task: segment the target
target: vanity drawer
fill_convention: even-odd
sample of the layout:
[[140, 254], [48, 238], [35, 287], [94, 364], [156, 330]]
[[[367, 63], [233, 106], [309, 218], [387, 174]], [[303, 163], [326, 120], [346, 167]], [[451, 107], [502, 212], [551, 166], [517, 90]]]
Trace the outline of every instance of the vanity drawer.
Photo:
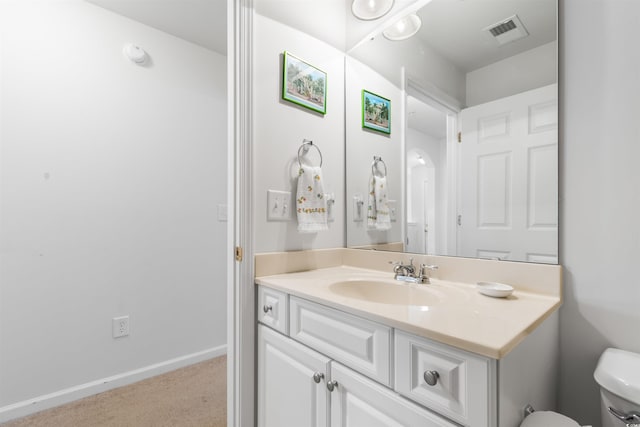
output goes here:
[[320, 352], [385, 385], [391, 387], [390, 376], [390, 364], [392, 331], [389, 327], [321, 305], [302, 299], [290, 296], [290, 336], [296, 340], [313, 348]]
[[258, 285], [258, 292], [257, 320], [262, 323], [288, 336], [288, 294]]
[[[495, 402], [491, 390], [494, 390], [491, 379], [495, 370], [495, 361], [403, 332], [395, 330], [395, 388], [397, 392], [466, 426], [481, 427], [489, 427], [490, 409]], [[430, 386], [427, 381], [434, 384]]]

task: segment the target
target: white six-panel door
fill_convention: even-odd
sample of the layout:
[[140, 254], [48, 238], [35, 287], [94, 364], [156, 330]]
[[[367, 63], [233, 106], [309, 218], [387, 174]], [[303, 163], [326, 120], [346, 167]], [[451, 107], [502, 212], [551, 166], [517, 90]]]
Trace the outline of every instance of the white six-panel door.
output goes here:
[[558, 213], [557, 178], [557, 86], [555, 84], [465, 109], [461, 113], [462, 141], [460, 145], [460, 220], [458, 228], [458, 255], [463, 256], [549, 263], [557, 263], [557, 225]]

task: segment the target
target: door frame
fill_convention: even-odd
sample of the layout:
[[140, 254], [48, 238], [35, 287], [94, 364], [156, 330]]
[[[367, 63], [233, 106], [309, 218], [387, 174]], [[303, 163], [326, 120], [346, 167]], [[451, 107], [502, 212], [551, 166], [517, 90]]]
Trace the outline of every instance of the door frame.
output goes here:
[[[448, 195], [445, 215], [446, 223], [445, 238], [440, 249], [444, 254], [457, 255], [458, 239], [457, 218], [458, 214], [459, 198], [458, 173], [459, 169], [458, 142], [458, 133], [460, 129], [459, 113], [462, 109], [462, 104], [457, 100], [436, 87], [429, 84], [425, 87], [423, 83], [405, 75], [403, 66], [402, 72], [403, 80], [403, 107], [406, 112], [407, 96], [412, 96], [441, 111], [447, 115], [447, 157], [446, 161], [447, 175], [446, 191]], [[407, 201], [406, 185], [403, 185], [402, 191], [405, 196], [405, 216], [403, 224], [407, 221], [406, 199]], [[405, 134], [402, 136], [402, 150], [406, 153], [406, 145]], [[403, 155], [403, 171], [406, 171], [406, 159]], [[406, 128], [408, 118], [405, 114], [404, 128]], [[406, 243], [406, 232], [403, 228], [403, 238]], [[402, 174], [406, 177], [406, 173]]]
[[430, 229], [431, 223], [429, 220], [428, 207], [435, 205], [431, 202], [433, 202], [434, 196], [430, 190], [429, 185], [430, 181], [428, 176], [427, 179], [423, 180], [422, 196], [423, 202], [422, 207], [423, 213], [422, 217], [423, 224], [422, 231], [424, 247], [423, 250], [425, 254], [429, 254], [429, 242], [428, 242], [430, 234], [429, 227]]
[[[253, 88], [252, 82], [253, 30], [253, 0], [227, 0], [227, 40], [228, 156], [228, 204], [229, 210], [227, 232], [227, 425], [231, 427], [255, 427], [255, 332], [254, 263], [252, 215], [253, 174], [252, 151], [252, 106]], [[236, 257], [236, 248], [241, 248], [241, 260]]]

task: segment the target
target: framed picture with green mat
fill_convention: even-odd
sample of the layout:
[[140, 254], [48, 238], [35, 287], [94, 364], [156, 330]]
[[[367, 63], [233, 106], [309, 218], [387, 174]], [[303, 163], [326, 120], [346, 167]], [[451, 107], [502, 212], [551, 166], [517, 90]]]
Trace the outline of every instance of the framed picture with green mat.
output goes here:
[[283, 55], [283, 72], [282, 99], [320, 113], [324, 115], [326, 110], [327, 75], [325, 72], [285, 51]]

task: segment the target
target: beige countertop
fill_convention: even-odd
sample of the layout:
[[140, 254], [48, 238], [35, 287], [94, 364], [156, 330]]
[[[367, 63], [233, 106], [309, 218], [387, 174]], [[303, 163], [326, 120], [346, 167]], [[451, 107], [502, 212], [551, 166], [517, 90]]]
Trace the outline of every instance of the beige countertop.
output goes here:
[[[260, 276], [255, 278], [256, 283], [328, 306], [455, 347], [496, 359], [502, 358], [557, 309], [561, 304], [560, 296], [516, 290], [508, 298], [493, 298], [480, 294], [473, 284], [433, 279], [431, 284], [407, 284], [393, 280], [393, 274], [381, 271], [343, 265], [300, 272]], [[347, 296], [335, 291], [334, 283], [357, 279], [382, 280], [399, 287], [425, 287], [437, 302], [430, 305], [404, 305], [375, 302]]]

